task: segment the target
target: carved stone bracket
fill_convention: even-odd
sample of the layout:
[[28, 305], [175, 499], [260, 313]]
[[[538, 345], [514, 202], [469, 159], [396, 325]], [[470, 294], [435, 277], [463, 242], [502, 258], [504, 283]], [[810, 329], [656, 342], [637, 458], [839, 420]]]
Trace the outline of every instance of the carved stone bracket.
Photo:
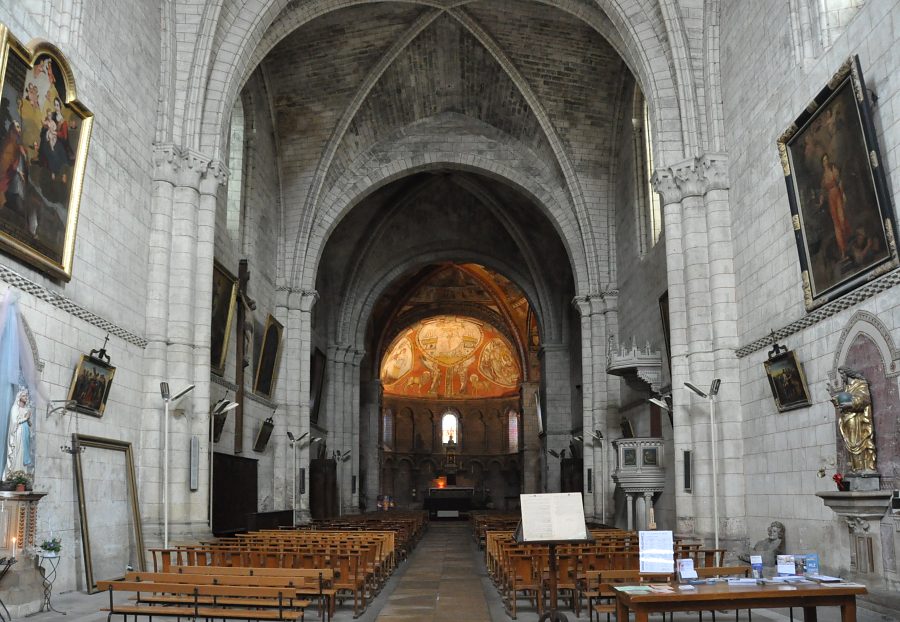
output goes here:
[[880, 521], [887, 511], [892, 494], [891, 490], [879, 491], [829, 491], [817, 492], [816, 495], [822, 499], [824, 504], [830, 508], [852, 528], [868, 531], [868, 520]]

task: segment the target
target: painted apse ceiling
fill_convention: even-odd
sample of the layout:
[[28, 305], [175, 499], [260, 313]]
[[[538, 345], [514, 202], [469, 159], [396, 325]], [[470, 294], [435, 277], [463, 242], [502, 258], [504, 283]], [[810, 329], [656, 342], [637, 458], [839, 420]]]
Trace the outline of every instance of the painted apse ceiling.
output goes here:
[[530, 376], [532, 354], [538, 344], [537, 325], [523, 292], [505, 277], [476, 264], [449, 265], [432, 268], [406, 282], [409, 292], [397, 308], [388, 331], [392, 336], [382, 358], [380, 376], [385, 395], [424, 399], [452, 399], [463, 400], [516, 396], [523, 378], [523, 354], [526, 361], [526, 370]]

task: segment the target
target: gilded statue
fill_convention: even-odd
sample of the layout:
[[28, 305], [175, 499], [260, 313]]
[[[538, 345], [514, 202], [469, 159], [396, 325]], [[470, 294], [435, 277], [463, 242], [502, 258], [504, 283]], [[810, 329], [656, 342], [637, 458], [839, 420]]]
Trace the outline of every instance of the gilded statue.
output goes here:
[[840, 384], [827, 387], [839, 416], [839, 429], [849, 455], [851, 472], [875, 471], [876, 449], [874, 441], [874, 427], [871, 396], [868, 382], [860, 372], [847, 367], [840, 367], [838, 371], [840, 376]]

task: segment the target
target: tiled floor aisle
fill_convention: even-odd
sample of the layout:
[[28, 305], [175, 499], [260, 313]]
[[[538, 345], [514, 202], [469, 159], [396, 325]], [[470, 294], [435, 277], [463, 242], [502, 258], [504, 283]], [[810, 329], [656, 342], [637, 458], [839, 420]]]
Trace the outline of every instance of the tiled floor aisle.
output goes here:
[[476, 560], [473, 556], [471, 527], [468, 522], [439, 523], [434, 521], [408, 561], [409, 565], [377, 618], [377, 622], [491, 622], [491, 617], [482, 587], [481, 573], [475, 565]]

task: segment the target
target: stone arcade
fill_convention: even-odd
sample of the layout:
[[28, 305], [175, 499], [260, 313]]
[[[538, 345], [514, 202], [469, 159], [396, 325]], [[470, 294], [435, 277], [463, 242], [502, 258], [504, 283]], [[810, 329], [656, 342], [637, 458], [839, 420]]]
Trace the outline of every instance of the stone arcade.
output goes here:
[[[892, 0], [465, 0], [43, 0], [0, 0], [0, 20], [28, 58], [9, 63], [0, 109], [0, 293], [18, 291], [25, 347], [33, 352], [43, 393], [30, 401], [34, 461], [23, 466], [41, 498], [33, 541], [62, 538], [55, 592], [81, 590], [138, 562], [135, 511], [146, 548], [245, 528], [386, 507], [422, 508], [429, 490], [457, 486], [475, 508], [516, 509], [520, 492], [581, 491], [587, 517], [621, 527], [668, 529], [739, 554], [780, 522], [786, 552], [818, 552], [827, 573], [856, 573], [877, 590], [899, 580], [900, 514], [890, 510], [891, 493], [900, 486], [900, 275], [887, 261], [812, 309], [810, 275], [801, 268], [794, 230], [814, 226], [791, 213], [777, 141], [850, 56], [857, 55], [870, 93], [874, 135], [889, 193], [880, 209], [893, 214], [900, 190], [900, 105], [896, 46], [900, 4]], [[897, 255], [890, 226], [881, 248], [857, 236], [859, 206], [844, 202], [864, 180], [832, 152], [800, 198], [824, 224], [813, 268], [837, 279], [878, 253]], [[872, 401], [865, 459], [871, 459], [854, 489], [839, 493], [831, 477], [859, 465], [840, 433], [849, 387], [847, 369], [864, 378]], [[780, 412], [764, 368], [773, 339], [794, 352], [809, 400]], [[11, 505], [3, 500], [0, 536], [12, 533]], [[81, 357], [102, 346], [111, 357], [104, 365]], [[38, 250], [57, 244], [61, 259], [40, 259]], [[7, 535], [0, 558], [17, 551]]]

